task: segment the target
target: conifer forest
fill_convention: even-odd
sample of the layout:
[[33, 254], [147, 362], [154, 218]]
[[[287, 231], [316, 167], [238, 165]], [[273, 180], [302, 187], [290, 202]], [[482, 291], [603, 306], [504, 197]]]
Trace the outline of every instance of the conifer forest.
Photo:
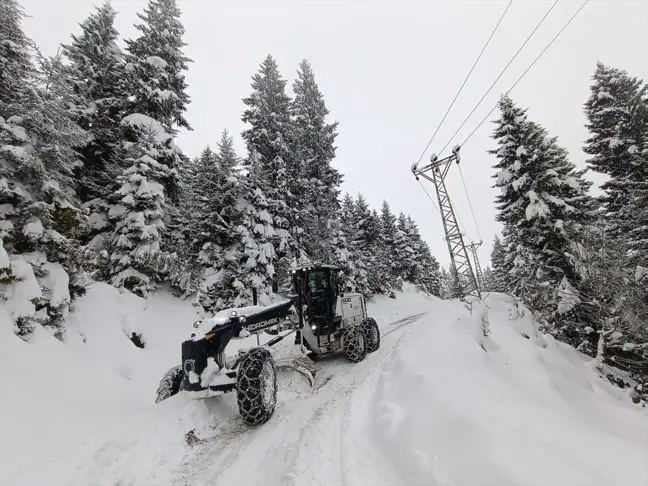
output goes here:
[[[244, 132], [235, 134], [219, 126], [220, 137], [205, 141], [201, 153], [183, 153], [174, 142], [179, 132], [193, 129], [186, 113], [189, 103], [186, 75], [192, 61], [186, 56], [181, 7], [178, 0], [150, 0], [136, 20], [137, 37], [122, 40], [115, 26], [116, 12], [108, 1], [97, 6], [68, 38], [57, 56], [45, 57], [23, 29], [25, 14], [18, 0], [0, 0], [0, 303], [5, 307], [14, 333], [27, 342], [39, 325], [63, 340], [69, 315], [94, 282], [103, 282], [146, 299], [163, 286], [207, 315], [229, 308], [272, 303], [275, 294], [290, 285], [290, 271], [311, 260], [341, 268], [345, 285], [369, 298], [393, 295], [407, 285], [444, 300], [459, 297], [460, 286], [450, 268], [442, 268], [419, 230], [421, 223], [386, 201], [373, 208], [362, 194], [343, 193], [344, 174], [334, 167], [339, 126], [317, 82], [317, 66], [304, 59], [298, 66], [280, 66], [270, 54], [250, 74], [249, 94], [240, 103]], [[648, 83], [619, 66], [592, 65], [590, 93], [583, 93], [588, 136], [581, 144], [587, 156], [585, 167], [577, 166], [552, 130], [533, 121], [512, 94], [502, 96], [492, 122], [482, 128], [491, 132], [490, 160], [500, 234], [495, 236], [490, 262], [484, 262], [483, 293], [507, 293], [529, 308], [543, 331], [606, 367], [605, 377], [622, 387], [627, 376], [636, 383], [637, 401], [648, 397]], [[600, 195], [593, 194], [589, 172], [606, 175]], [[237, 153], [233, 137], [244, 140], [246, 151]]]

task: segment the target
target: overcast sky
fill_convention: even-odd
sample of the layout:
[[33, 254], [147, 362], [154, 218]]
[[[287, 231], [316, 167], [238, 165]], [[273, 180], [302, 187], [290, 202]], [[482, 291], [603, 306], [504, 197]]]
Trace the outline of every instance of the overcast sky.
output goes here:
[[[193, 59], [187, 78], [192, 102], [186, 114], [195, 131], [180, 134], [178, 144], [190, 156], [197, 155], [206, 144], [215, 144], [224, 128], [234, 134], [240, 155], [245, 155], [241, 140], [243, 97], [250, 95], [250, 79], [268, 53], [274, 55], [290, 88], [300, 58], [310, 59], [333, 120], [340, 121], [335, 166], [345, 174], [344, 190], [354, 194], [362, 192], [375, 207], [387, 198], [393, 210], [412, 214], [439, 261], [447, 267], [449, 259], [440, 217], [410, 172], [410, 165], [417, 160], [505, 7], [508, 0], [330, 1], [270, 1], [179, 0], [186, 32], [186, 54]], [[582, 143], [586, 136], [582, 106], [588, 97], [590, 80], [597, 59], [648, 80], [648, 0], [592, 0], [510, 95], [529, 110], [530, 118], [542, 124], [569, 149], [573, 161], [583, 167]], [[551, 0], [518, 0], [514, 3], [427, 154], [440, 150], [550, 6]], [[500, 228], [494, 220], [493, 157], [485, 152], [493, 147], [491, 123], [485, 123], [462, 149], [463, 172], [477, 218], [479, 233], [473, 220], [457, 169], [449, 174], [449, 192], [470, 239], [485, 241], [479, 255], [483, 266], [487, 265], [494, 235]], [[24, 28], [46, 54], [55, 55], [59, 44], [68, 42], [70, 34], [79, 32], [78, 25], [101, 0], [19, 0], [30, 16]], [[583, 2], [561, 0], [531, 41], [458, 136], [462, 141]], [[136, 13], [146, 7], [146, 0], [112, 0], [118, 14], [116, 25], [123, 37], [135, 36]], [[427, 188], [434, 197], [434, 187]]]

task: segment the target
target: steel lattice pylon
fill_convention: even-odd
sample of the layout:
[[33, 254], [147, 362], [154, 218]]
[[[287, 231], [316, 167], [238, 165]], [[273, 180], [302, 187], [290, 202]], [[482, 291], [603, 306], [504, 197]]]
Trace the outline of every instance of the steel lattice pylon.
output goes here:
[[483, 241], [473, 242], [466, 246], [471, 250], [473, 257], [473, 263], [474, 261], [476, 279], [480, 290], [482, 291], [484, 290], [484, 286], [483, 273], [480, 264], [477, 252], [477, 248], [482, 245]]
[[445, 185], [445, 179], [452, 162], [460, 163], [459, 146], [453, 148], [452, 155], [439, 160], [436, 154], [432, 156], [429, 164], [419, 169], [417, 163], [413, 164], [412, 171], [418, 180], [420, 175], [435, 185], [441, 215], [452, 265], [451, 270], [455, 277], [462, 298], [469, 295], [481, 299], [480, 287], [472, 267], [464, 241]]

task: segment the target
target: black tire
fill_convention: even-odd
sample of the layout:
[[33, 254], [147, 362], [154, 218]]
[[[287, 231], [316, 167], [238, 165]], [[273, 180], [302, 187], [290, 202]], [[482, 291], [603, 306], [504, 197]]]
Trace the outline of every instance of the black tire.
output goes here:
[[158, 403], [176, 394], [181, 390], [183, 375], [182, 365], [177, 365], [167, 371], [161, 380], [158, 387], [155, 403]]
[[253, 426], [260, 425], [268, 421], [274, 413], [277, 399], [277, 383], [274, 359], [268, 350], [257, 346], [246, 353], [240, 361], [238, 367], [236, 388], [239, 411], [241, 416], [246, 423]]
[[366, 318], [361, 325], [367, 344], [367, 353], [372, 353], [379, 349], [381, 340], [380, 330], [374, 318]]
[[354, 363], [357, 363], [363, 360], [367, 354], [367, 341], [361, 327], [353, 324], [345, 329], [342, 336], [342, 349], [349, 360]]

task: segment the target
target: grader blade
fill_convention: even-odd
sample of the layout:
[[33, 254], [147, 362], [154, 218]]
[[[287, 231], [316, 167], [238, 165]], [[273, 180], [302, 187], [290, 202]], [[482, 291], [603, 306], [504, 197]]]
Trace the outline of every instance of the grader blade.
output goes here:
[[314, 387], [315, 371], [314, 362], [309, 358], [305, 356], [299, 356], [301, 357], [280, 359], [275, 362], [276, 369], [292, 369], [303, 375], [308, 381], [310, 386]]

